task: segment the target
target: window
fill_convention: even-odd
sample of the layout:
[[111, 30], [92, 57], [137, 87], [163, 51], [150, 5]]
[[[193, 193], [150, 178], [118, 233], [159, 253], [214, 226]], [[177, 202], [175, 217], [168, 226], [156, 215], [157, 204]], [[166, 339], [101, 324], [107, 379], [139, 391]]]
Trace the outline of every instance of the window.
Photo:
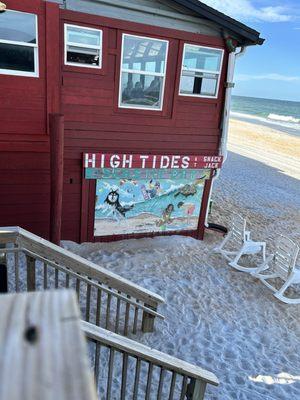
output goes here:
[[83, 67], [96, 68], [102, 68], [102, 30], [66, 24], [65, 27], [65, 64]]
[[168, 41], [155, 39], [146, 37], [135, 36], [127, 34], [123, 34], [120, 76], [119, 101], [119, 107], [141, 109], [162, 110], [166, 69], [166, 64], [168, 48]]
[[0, 13], [0, 74], [29, 76], [38, 77], [38, 45], [37, 22], [37, 16], [33, 14], [10, 10]]
[[217, 97], [223, 56], [223, 50], [210, 48], [187, 44], [185, 44], [184, 47], [182, 68], [179, 94], [181, 95], [201, 97]]

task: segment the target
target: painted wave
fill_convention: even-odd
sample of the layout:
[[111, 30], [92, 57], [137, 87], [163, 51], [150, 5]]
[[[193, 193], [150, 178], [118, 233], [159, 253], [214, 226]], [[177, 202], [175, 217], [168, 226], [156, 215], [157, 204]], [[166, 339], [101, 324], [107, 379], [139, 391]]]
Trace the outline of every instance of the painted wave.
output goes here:
[[[178, 185], [165, 193], [161, 195], [158, 195], [153, 198], [139, 202], [134, 203], [132, 202], [121, 202], [122, 206], [128, 206], [133, 205], [134, 207], [126, 213], [126, 216], [129, 217], [144, 213], [150, 213], [159, 217], [161, 216], [163, 211], [171, 202], [174, 206], [173, 216], [182, 216], [183, 214], [182, 210], [178, 208], [178, 203], [181, 201], [185, 202], [189, 202], [188, 198], [181, 194], [177, 194], [182, 185]], [[101, 205], [96, 205], [96, 219], [105, 218], [111, 218], [111, 207], [106, 204]], [[202, 195], [203, 188], [200, 184], [197, 188], [197, 193], [198, 201], [196, 201], [196, 205], [195, 216], [200, 210], [200, 199]], [[194, 202], [195, 197], [193, 195], [192, 197]]]

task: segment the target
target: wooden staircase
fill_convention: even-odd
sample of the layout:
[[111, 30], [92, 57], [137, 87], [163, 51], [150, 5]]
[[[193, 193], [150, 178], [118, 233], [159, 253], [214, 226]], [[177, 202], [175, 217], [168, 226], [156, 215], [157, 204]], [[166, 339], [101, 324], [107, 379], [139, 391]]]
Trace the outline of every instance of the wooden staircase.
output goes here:
[[165, 318], [158, 311], [159, 305], [165, 302], [163, 298], [95, 264], [29, 232], [18, 227], [0, 228], [0, 272], [6, 269], [8, 280], [8, 291], [12, 293], [38, 291], [48, 293], [49, 289], [73, 289], [76, 293], [82, 319], [81, 328], [87, 337], [90, 359], [94, 373], [96, 386], [99, 399], [170, 399], [186, 399], [203, 400], [207, 384], [218, 385], [218, 381], [214, 374], [178, 359], [152, 349], [126, 337], [131, 331], [134, 335], [139, 329], [145, 332], [153, 331], [156, 318]]

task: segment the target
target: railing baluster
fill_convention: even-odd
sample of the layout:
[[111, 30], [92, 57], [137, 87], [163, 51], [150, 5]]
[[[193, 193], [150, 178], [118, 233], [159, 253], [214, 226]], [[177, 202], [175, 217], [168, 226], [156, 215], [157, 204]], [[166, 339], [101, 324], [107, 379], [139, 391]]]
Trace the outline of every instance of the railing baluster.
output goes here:
[[19, 253], [17, 250], [14, 254], [15, 271], [15, 291], [18, 292], [19, 292]]
[[123, 353], [123, 358], [122, 375], [121, 392], [121, 400], [125, 400], [126, 393], [127, 375], [128, 358], [128, 354], [127, 353]]
[[162, 392], [163, 388], [163, 384], [166, 370], [162, 368], [164, 367], [161, 367], [160, 374], [158, 390], [157, 396], [157, 400], [161, 400]]
[[134, 317], [133, 328], [132, 333], [135, 334], [137, 333], [137, 329], [138, 317], [139, 310], [138, 307], [135, 307], [134, 310]]
[[153, 364], [149, 362], [148, 373], [146, 389], [145, 400], [149, 400], [150, 398], [151, 389], [152, 377], [153, 368]]
[[48, 287], [48, 269], [47, 264], [45, 261], [43, 264], [43, 288], [46, 290]]
[[69, 288], [70, 282], [70, 275], [67, 273], [65, 273], [65, 287], [68, 288]]
[[90, 316], [90, 305], [91, 291], [91, 287], [88, 283], [87, 285], [86, 300], [86, 313], [85, 317], [87, 322], [89, 322]]
[[120, 313], [121, 299], [119, 298], [117, 298], [116, 316], [115, 329], [115, 333], [118, 333], [119, 329], [119, 325]]
[[110, 400], [111, 396], [112, 380], [113, 373], [114, 359], [114, 355], [115, 351], [114, 349], [110, 347], [109, 367], [107, 385], [107, 389], [106, 400]]
[[55, 268], [55, 288], [58, 288], [59, 274], [58, 276], [59, 272], [58, 269]]
[[35, 291], [36, 287], [36, 268], [35, 261], [36, 261], [33, 257], [26, 255], [27, 271], [27, 291]]
[[[124, 336], [127, 336], [128, 334], [129, 314], [130, 316], [130, 304], [128, 303], [126, 303], [125, 317], [124, 328]], [[127, 298], [130, 298], [129, 294], [128, 296], [127, 294]]]
[[102, 291], [99, 289], [97, 289], [97, 297], [96, 314], [96, 318], [95, 322], [97, 326], [100, 326], [101, 313], [102, 297]]
[[99, 342], [96, 342], [95, 354], [94, 367], [94, 372], [96, 387], [98, 391], [99, 383], [99, 377], [100, 367], [99, 369], [100, 364], [101, 348], [101, 344], [100, 346]]
[[133, 396], [133, 400], [138, 400], [139, 381], [140, 375], [141, 363], [141, 359], [139, 358], [137, 358], [136, 365], [135, 376], [134, 383]]
[[175, 387], [177, 374], [175, 373], [177, 372], [173, 372], [171, 382], [169, 396], [169, 400], [173, 400], [174, 396]]
[[109, 325], [110, 313], [111, 299], [111, 295], [109, 292], [107, 295], [106, 315], [105, 328], [108, 329]]
[[76, 291], [78, 299], [79, 303], [80, 301], [80, 280], [78, 277], [76, 280]]
[[180, 400], [184, 400], [186, 396], [187, 386], [188, 380], [187, 376], [183, 376], [182, 385], [181, 393], [180, 398]]

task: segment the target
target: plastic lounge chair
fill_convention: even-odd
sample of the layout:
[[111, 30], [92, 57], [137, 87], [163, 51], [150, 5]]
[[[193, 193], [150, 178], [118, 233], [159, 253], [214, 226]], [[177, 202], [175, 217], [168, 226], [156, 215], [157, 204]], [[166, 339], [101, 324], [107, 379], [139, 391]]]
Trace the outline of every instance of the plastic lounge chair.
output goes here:
[[[299, 251], [299, 246], [297, 245], [290, 239], [281, 235], [278, 239], [277, 242], [275, 254], [270, 255], [252, 274], [254, 276], [260, 279], [261, 282], [273, 291], [275, 297], [284, 302], [290, 304], [300, 304], [300, 298], [289, 298], [284, 295], [284, 293], [290, 285], [300, 283], [300, 269], [296, 267], [296, 262]], [[281, 278], [284, 282], [278, 291], [275, 286], [268, 282], [269, 279], [273, 279], [276, 278]], [[268, 274], [268, 270], [270, 270]]]
[[[240, 271], [245, 272], [251, 272], [257, 270], [257, 267], [244, 267], [238, 264], [238, 262], [243, 255], [257, 254], [262, 251], [262, 257], [265, 262], [265, 258], [266, 242], [256, 242], [250, 239], [250, 231], [246, 231], [246, 220], [238, 214], [234, 214], [232, 221], [232, 225], [230, 230], [220, 245], [215, 248], [214, 251], [221, 254], [229, 261], [229, 265]], [[225, 250], [225, 246], [229, 244], [230, 242], [236, 250]]]

